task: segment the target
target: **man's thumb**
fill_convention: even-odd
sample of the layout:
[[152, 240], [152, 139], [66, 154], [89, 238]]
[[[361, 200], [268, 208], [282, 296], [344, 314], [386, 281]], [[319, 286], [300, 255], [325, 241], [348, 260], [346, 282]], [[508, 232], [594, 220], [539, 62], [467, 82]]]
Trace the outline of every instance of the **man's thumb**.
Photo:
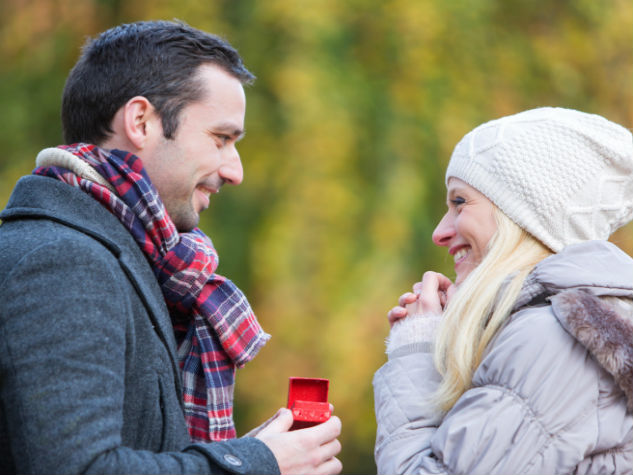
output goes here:
[[266, 435], [285, 432], [289, 430], [293, 423], [293, 418], [291, 410], [284, 408], [280, 408], [277, 413], [267, 425], [262, 430], [258, 435]]

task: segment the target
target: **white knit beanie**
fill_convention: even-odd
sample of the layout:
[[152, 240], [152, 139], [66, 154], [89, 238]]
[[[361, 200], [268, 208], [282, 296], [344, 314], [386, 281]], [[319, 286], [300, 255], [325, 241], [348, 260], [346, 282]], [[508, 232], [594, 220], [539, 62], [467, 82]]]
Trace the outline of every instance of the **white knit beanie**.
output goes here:
[[618, 228], [630, 221], [633, 216], [633, 138], [630, 131], [600, 116], [568, 109], [547, 107], [530, 110], [484, 123], [467, 134], [455, 147], [446, 172], [446, 183], [451, 176], [461, 179], [482, 193], [495, 204], [513, 221], [556, 252], [575, 242], [587, 240], [605, 240]]

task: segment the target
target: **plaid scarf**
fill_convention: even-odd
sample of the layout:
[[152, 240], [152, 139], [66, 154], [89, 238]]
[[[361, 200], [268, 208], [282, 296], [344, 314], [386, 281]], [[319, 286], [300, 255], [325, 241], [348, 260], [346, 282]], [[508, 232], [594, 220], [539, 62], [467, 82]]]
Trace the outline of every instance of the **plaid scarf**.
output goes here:
[[104, 180], [87, 179], [52, 160], [51, 166], [41, 166], [33, 170], [34, 174], [52, 177], [79, 188], [93, 197], [117, 217], [132, 235], [150, 263], [163, 293], [174, 326], [184, 390], [184, 411], [192, 442], [233, 439], [236, 435], [232, 414], [233, 391], [236, 367], [241, 367], [253, 358], [270, 337], [261, 328], [244, 294], [229, 280], [214, 273], [218, 263], [218, 255], [209, 238], [197, 228], [188, 233], [179, 233], [170, 219], [156, 190], [150, 181], [139, 158], [133, 154], [117, 150], [107, 152], [93, 145], [75, 144], [45, 150], [40, 153], [65, 154], [58, 149], [69, 152], [95, 170]]

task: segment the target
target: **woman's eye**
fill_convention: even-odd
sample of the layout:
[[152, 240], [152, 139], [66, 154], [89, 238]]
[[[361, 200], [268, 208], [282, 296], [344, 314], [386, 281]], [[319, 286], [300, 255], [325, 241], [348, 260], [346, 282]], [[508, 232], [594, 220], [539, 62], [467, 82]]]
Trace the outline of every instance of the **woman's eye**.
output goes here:
[[450, 201], [454, 206], [458, 206], [463, 204], [467, 201], [461, 197], [457, 197], [450, 200]]

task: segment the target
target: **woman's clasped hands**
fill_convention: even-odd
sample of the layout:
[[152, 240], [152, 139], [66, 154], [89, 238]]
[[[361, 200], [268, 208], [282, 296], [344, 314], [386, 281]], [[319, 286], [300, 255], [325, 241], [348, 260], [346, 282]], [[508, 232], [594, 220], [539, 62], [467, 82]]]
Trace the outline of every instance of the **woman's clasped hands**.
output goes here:
[[421, 281], [413, 284], [413, 292], [407, 292], [400, 296], [398, 302], [398, 306], [393, 307], [388, 313], [388, 318], [391, 328], [397, 322], [403, 319], [409, 315], [438, 315], [442, 314], [446, 306], [457, 288], [449, 278], [440, 273], [432, 271], [425, 272]]

